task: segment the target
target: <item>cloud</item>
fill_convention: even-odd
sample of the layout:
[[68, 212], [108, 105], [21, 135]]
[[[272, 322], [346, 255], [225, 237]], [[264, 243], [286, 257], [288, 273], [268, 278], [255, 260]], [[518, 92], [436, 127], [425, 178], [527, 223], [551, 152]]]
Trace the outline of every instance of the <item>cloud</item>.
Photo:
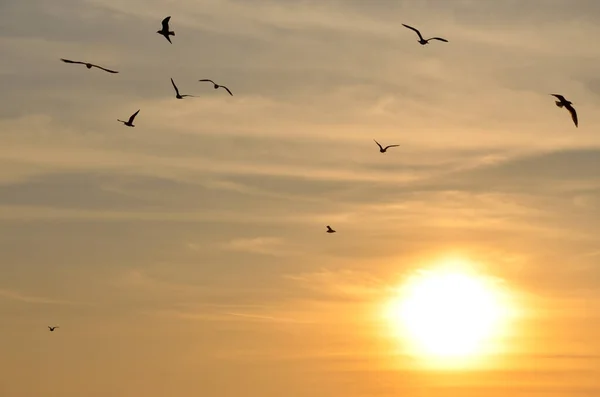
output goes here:
[[26, 303], [38, 304], [59, 305], [89, 305], [89, 303], [80, 302], [55, 299], [44, 297], [34, 296], [25, 294], [9, 289], [0, 289], [0, 297], [10, 300], [18, 301]]
[[324, 297], [329, 297], [335, 300], [341, 299], [343, 301], [368, 301], [386, 296], [393, 288], [387, 283], [370, 273], [346, 269], [333, 270], [323, 269], [318, 271], [283, 275], [284, 279], [291, 280], [303, 288], [311, 291], [310, 299], [317, 299]]
[[[283, 325], [290, 324], [315, 324], [316, 320], [309, 317], [302, 313], [296, 318], [291, 317], [290, 314], [294, 314], [294, 310], [287, 310], [279, 305], [259, 306], [245, 305], [251, 307], [246, 307], [240, 304], [235, 305], [219, 304], [202, 305], [195, 304], [169, 309], [147, 311], [147, 314], [154, 316], [163, 316], [196, 321], [218, 322], [227, 323], [256, 323], [279, 324]], [[253, 312], [235, 311], [225, 311], [228, 310], [253, 310]]]
[[156, 293], [165, 293], [183, 295], [189, 296], [198, 293], [202, 291], [202, 287], [189, 284], [168, 281], [155, 276], [150, 275], [148, 271], [132, 268], [121, 273], [118, 278], [114, 280], [113, 285], [128, 288], [140, 289], [147, 291], [153, 291]]
[[282, 238], [272, 237], [256, 237], [254, 238], [241, 238], [235, 239], [223, 244], [223, 249], [244, 252], [267, 255], [274, 255], [276, 256], [293, 254], [286, 243]]

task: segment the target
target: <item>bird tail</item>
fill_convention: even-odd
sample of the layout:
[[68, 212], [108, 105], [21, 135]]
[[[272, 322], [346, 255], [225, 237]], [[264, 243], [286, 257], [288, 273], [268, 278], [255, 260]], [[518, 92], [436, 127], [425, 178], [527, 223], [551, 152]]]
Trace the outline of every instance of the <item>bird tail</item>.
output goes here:
[[169, 30], [168, 35], [175, 36], [175, 32], [174, 31], [170, 31]]
[[561, 102], [557, 101], [555, 102], [558, 107], [561, 108], [564, 106]]

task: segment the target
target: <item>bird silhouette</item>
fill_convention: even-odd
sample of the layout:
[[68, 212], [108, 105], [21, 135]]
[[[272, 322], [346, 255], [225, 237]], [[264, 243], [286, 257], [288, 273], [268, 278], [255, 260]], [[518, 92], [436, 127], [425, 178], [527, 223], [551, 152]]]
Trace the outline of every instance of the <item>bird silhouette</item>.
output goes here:
[[570, 113], [573, 121], [576, 127], [578, 127], [578, 117], [576, 111], [573, 107], [571, 102], [565, 99], [563, 95], [557, 94], [550, 94], [558, 99], [559, 100], [554, 103], [560, 108], [566, 108]]
[[336, 233], [336, 231], [332, 229], [328, 224], [327, 227], [326, 225], [327, 231], [325, 232], [330, 233]]
[[115, 74], [120, 72], [116, 71], [99, 66], [91, 63], [78, 61], [74, 61], [66, 59], [61, 58], [61, 62], [62, 61], [66, 63], [77, 64], [81, 64], [85, 65], [89, 70], [93, 67], [103, 70], [107, 72]]
[[419, 38], [418, 42], [422, 45], [424, 45], [428, 44], [430, 40], [438, 40], [443, 42], [447, 42], [449, 41], [445, 39], [440, 37], [433, 37], [428, 39], [424, 39], [419, 30], [415, 28], [405, 24], [402, 24], [403, 26], [416, 32], [419, 37]]
[[176, 98], [178, 99], [182, 99], [186, 97], [193, 97], [193, 95], [180, 95], [179, 91], [172, 78], [171, 77], [171, 81], [174, 88], [176, 92]]
[[213, 84], [214, 88], [214, 89], [223, 88], [232, 96], [233, 96], [232, 92], [225, 86], [216, 84], [215, 82], [209, 79], [201, 79], [200, 82], [209, 82]]
[[141, 110], [139, 110], [132, 114], [128, 120], [129, 121], [125, 121], [118, 119], [116, 120], [120, 122], [121, 122], [126, 126], [131, 127], [135, 127], [135, 125], [133, 123], [134, 120], [137, 115], [140, 111]]
[[57, 326], [53, 326], [55, 327], [48, 326], [50, 332], [53, 332], [56, 328], [60, 328]]
[[162, 20], [162, 29], [157, 31], [157, 33], [162, 35], [163, 36], [172, 44], [171, 40], [169, 36], [175, 36], [175, 32], [169, 30], [169, 23], [171, 16], [168, 16]]
[[384, 153], [386, 152], [388, 148], [397, 147], [400, 145], [389, 145], [384, 148], [384, 147], [375, 140], [374, 140], [377, 145], [378, 145], [380, 149], [380, 153]]

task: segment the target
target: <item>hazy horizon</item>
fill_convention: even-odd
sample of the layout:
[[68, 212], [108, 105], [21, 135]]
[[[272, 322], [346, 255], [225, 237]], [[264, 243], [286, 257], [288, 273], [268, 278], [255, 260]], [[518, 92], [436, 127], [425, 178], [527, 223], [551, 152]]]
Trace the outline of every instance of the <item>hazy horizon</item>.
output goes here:
[[[600, 2], [585, 0], [450, 0], [408, 1], [130, 0], [0, 1], [0, 252], [0, 397], [180, 396], [198, 394], [217, 397], [424, 396], [593, 396], [600, 393], [600, 195], [600, 50], [593, 40], [600, 34]], [[441, 370], [427, 367], [427, 359], [409, 354], [410, 346], [381, 315], [407, 278], [451, 262], [466, 264], [510, 298], [511, 321], [478, 365]], [[564, 94], [579, 113], [579, 129], [574, 126], [567, 111], [556, 107], [552, 93]], [[440, 36], [450, 40], [422, 46], [403, 23], [419, 28], [425, 37]], [[119, 71], [118, 75], [61, 62], [59, 58], [86, 61]], [[171, 15], [172, 45], [156, 33], [163, 18]], [[207, 78], [231, 88], [234, 97], [197, 80]], [[182, 92], [199, 97], [175, 100], [170, 77]], [[133, 129], [116, 122], [139, 110]], [[382, 155], [374, 141], [399, 145]], [[338, 233], [324, 233], [330, 224]]]

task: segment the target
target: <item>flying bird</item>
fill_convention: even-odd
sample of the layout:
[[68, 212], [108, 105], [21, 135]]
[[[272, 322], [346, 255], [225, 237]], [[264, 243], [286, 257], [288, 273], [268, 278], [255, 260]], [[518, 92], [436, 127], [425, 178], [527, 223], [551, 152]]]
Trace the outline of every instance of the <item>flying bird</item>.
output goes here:
[[400, 145], [389, 145], [385, 147], [385, 148], [380, 145], [376, 140], [374, 140], [377, 145], [378, 145], [380, 149], [380, 153], [384, 153], [386, 152], [388, 148], [397, 147]]
[[419, 37], [419, 38], [418, 42], [422, 45], [424, 45], [428, 44], [430, 40], [438, 40], [443, 42], [447, 42], [449, 41], [445, 39], [440, 37], [433, 37], [428, 39], [424, 39], [420, 32], [420, 31], [415, 28], [405, 24], [402, 24], [403, 26], [416, 32]]
[[565, 107], [570, 113], [573, 121], [576, 127], [578, 127], [578, 117], [576, 111], [572, 106], [572, 102], [569, 101], [564, 98], [564, 96], [557, 94], [550, 94], [558, 99], [559, 100], [554, 103], [560, 108], [561, 108]]
[[172, 44], [171, 40], [169, 36], [175, 36], [175, 32], [169, 30], [169, 23], [171, 16], [168, 16], [162, 20], [162, 29], [157, 31], [157, 33], [162, 35], [163, 36]]
[[118, 119], [116, 120], [120, 122], [121, 122], [126, 126], [131, 127], [135, 127], [135, 125], [133, 123], [134, 120], [137, 115], [140, 111], [141, 110], [139, 110], [132, 114], [128, 120], [129, 121], [125, 121]]
[[110, 73], [120, 73], [117, 71], [111, 70], [88, 62], [74, 61], [70, 60], [61, 58], [62, 61], [66, 63], [77, 64], [81, 64], [85, 65], [89, 70], [93, 67], [95, 67]]
[[327, 227], [326, 225], [327, 231], [325, 232], [330, 233], [335, 233], [336, 231], [332, 229], [328, 224]]
[[209, 79], [203, 79], [198, 81], [203, 82], [210, 82], [213, 84], [214, 88], [214, 89], [223, 88], [232, 96], [233, 96], [232, 92], [225, 86], [216, 84], [215, 82]]
[[53, 326], [55, 327], [48, 326], [50, 332], [53, 332], [56, 328], [60, 328], [57, 326]]
[[176, 98], [178, 99], [182, 99], [186, 97], [193, 97], [193, 95], [180, 95], [179, 91], [172, 78], [171, 77], [171, 81], [174, 88], [176, 92]]

